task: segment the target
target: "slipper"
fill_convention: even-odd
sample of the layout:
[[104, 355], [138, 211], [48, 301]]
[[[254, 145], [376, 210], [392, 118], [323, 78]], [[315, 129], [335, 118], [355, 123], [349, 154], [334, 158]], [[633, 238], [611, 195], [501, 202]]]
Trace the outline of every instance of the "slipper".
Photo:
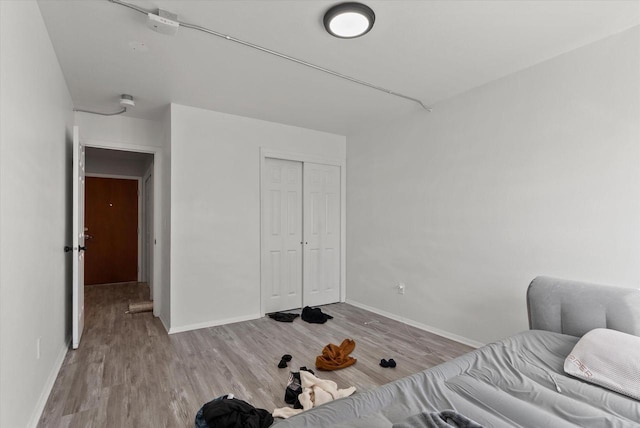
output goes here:
[[291, 361], [292, 360], [292, 356], [288, 354], [286, 354], [282, 356], [281, 360], [278, 365], [278, 368], [286, 368], [287, 366], [287, 362]]
[[397, 364], [396, 363], [394, 359], [389, 359], [388, 364], [389, 367], [391, 368], [395, 368]]
[[380, 363], [378, 364], [384, 368], [390, 367], [389, 366], [389, 361], [388, 363], [386, 359], [381, 359]]

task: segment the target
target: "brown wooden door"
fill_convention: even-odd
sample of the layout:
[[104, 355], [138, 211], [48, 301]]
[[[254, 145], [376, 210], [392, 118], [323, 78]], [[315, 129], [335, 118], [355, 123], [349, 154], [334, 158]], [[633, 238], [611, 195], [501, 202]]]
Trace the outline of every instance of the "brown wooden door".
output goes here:
[[86, 248], [85, 257], [85, 284], [98, 284], [137, 281], [138, 259], [138, 180], [86, 177], [85, 212], [85, 226], [88, 237], [85, 241]]

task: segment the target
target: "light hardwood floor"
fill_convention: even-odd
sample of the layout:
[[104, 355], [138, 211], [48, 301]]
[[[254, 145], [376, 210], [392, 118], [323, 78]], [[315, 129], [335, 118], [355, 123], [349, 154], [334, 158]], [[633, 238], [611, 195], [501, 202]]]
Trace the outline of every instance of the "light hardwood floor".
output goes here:
[[[355, 365], [335, 372], [315, 372], [320, 378], [335, 380], [340, 388], [351, 386], [363, 391], [419, 371], [470, 351], [470, 347], [343, 303], [323, 306], [322, 311], [335, 317], [324, 324], [309, 324], [298, 318], [292, 323], [281, 323], [267, 318], [170, 335], [166, 333], [161, 323], [149, 313], [125, 314], [128, 302], [148, 298], [148, 288], [144, 283], [125, 285], [86, 286], [86, 315], [84, 335], [78, 350], [68, 352], [40, 421], [39, 427], [192, 427], [195, 414], [202, 404], [218, 396], [229, 393], [258, 407], [272, 410], [286, 405], [283, 399], [289, 370], [305, 366], [314, 369], [315, 358], [327, 343], [340, 344], [345, 337], [355, 339], [356, 347], [352, 355], [359, 360]], [[287, 369], [278, 369], [277, 364], [285, 352], [294, 356]], [[394, 358], [398, 365], [395, 369], [379, 367], [380, 358]]]

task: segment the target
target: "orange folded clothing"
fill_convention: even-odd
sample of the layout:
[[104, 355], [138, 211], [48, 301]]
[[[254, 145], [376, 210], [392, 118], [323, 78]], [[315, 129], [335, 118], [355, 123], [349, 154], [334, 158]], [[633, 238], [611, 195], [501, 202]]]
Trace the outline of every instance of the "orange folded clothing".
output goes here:
[[334, 344], [329, 344], [323, 348], [322, 355], [316, 357], [316, 366], [318, 369], [327, 371], [341, 369], [355, 364], [357, 360], [349, 355], [355, 348], [355, 342], [351, 339], [345, 339], [339, 346]]

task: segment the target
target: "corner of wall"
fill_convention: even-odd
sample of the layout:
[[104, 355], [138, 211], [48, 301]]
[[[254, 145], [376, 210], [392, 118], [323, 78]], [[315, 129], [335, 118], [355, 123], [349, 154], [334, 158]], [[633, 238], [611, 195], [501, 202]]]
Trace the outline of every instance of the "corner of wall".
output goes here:
[[163, 149], [162, 166], [162, 172], [160, 178], [161, 184], [164, 190], [163, 199], [160, 203], [160, 208], [163, 215], [163, 219], [160, 228], [162, 267], [161, 265], [162, 275], [161, 291], [162, 299], [160, 310], [160, 318], [168, 333], [171, 327], [172, 317], [171, 256], [171, 201], [172, 197], [171, 186], [171, 163], [172, 125], [171, 127], [173, 103], [167, 106], [163, 115], [162, 128]]
[[35, 405], [34, 410], [27, 425], [30, 428], [36, 428], [43, 412], [58, 375], [62, 367], [65, 358], [71, 344], [71, 337], [69, 337], [65, 343], [61, 347], [55, 360], [52, 371], [50, 373], [44, 385], [41, 393]]

